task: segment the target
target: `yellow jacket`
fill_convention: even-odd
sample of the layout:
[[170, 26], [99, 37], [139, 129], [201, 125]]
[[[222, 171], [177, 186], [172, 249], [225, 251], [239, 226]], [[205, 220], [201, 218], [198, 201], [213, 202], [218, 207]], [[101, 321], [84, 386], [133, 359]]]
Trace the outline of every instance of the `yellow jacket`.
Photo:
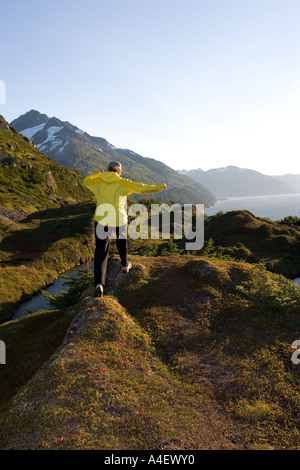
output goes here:
[[[83, 184], [91, 190], [96, 197], [97, 203], [94, 218], [97, 222], [103, 225], [114, 226], [121, 226], [127, 224], [127, 215], [126, 208], [127, 196], [133, 193], [143, 194], [155, 192], [158, 192], [164, 188], [166, 184], [153, 185], [136, 182], [120, 177], [115, 171], [108, 171], [104, 173], [100, 172], [84, 178]], [[111, 206], [113, 206], [115, 210], [110, 210]]]

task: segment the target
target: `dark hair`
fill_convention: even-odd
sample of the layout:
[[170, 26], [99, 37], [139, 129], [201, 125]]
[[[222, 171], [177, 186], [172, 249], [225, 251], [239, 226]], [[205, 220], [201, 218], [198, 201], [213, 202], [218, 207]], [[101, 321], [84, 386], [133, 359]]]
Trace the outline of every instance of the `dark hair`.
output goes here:
[[107, 171], [113, 171], [120, 175], [121, 174], [121, 170], [120, 167], [116, 166], [109, 166]]

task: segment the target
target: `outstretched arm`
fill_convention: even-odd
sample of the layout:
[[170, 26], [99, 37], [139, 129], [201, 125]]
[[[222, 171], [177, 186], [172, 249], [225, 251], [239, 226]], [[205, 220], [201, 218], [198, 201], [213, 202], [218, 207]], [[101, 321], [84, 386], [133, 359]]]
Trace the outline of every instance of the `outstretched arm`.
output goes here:
[[99, 175], [104, 171], [100, 171], [100, 172], [94, 174], [86, 177], [83, 180], [83, 185], [91, 189], [94, 185], [95, 186], [101, 182], [101, 179]]
[[122, 184], [124, 188], [125, 192], [125, 195], [129, 195], [133, 193], [143, 194], [155, 192], [159, 192], [160, 191], [166, 187], [166, 184], [154, 185], [147, 184], [136, 182], [123, 178], [122, 179]]

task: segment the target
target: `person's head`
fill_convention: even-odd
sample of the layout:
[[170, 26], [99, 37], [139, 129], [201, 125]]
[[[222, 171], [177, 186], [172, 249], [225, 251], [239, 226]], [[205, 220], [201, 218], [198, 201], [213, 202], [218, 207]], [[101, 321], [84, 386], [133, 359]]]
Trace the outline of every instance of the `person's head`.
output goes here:
[[120, 162], [112, 161], [114, 162], [110, 162], [108, 166], [108, 170], [106, 171], [113, 171], [117, 173], [119, 175], [121, 175], [122, 171], [122, 166]]

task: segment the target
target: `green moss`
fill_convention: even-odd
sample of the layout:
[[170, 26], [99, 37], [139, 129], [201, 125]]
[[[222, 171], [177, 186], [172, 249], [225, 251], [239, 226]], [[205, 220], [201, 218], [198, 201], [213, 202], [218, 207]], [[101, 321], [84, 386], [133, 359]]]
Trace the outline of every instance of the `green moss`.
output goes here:
[[[221, 445], [230, 448], [230, 444], [221, 434], [221, 427], [217, 422], [212, 432], [209, 422], [201, 412], [194, 413], [200, 402], [207, 411], [211, 405], [195, 391], [178, 381], [157, 358], [150, 339], [146, 332], [133, 320], [113, 297], [107, 297], [97, 302], [83, 305], [85, 322], [80, 334], [70, 339], [63, 349], [53, 356], [51, 361], [36, 374], [17, 397], [9, 414], [5, 415], [5, 432], [2, 436], [2, 447], [12, 446], [18, 449], [30, 448], [41, 449], [160, 449], [168, 448], [173, 449], [217, 448]], [[18, 416], [18, 433], [14, 424]]]
[[[153, 340], [160, 358], [185, 383], [189, 383], [200, 392], [202, 384], [206, 384], [205, 391], [216, 400], [227, 416], [235, 420], [237, 428], [242, 433], [240, 426], [247, 426], [248, 432], [243, 441], [254, 448], [298, 448], [299, 437], [298, 426], [299, 369], [291, 364], [291, 344], [299, 335], [300, 328], [299, 315], [299, 288], [282, 276], [269, 273], [265, 269], [245, 263], [208, 258], [182, 257], [180, 259], [172, 258], [167, 261], [157, 258], [155, 264], [149, 259], [143, 262], [152, 266], [143, 284], [134, 287], [124, 284], [118, 294], [121, 301], [148, 332]], [[156, 276], [156, 288], [145, 295], [152, 276]]]
[[[219, 214], [205, 219], [205, 236], [206, 244], [201, 254], [225, 258], [224, 254], [240, 260], [255, 263], [262, 262], [269, 265], [272, 271], [293, 278], [299, 275], [300, 256], [299, 251], [300, 234], [299, 229], [296, 225], [292, 227], [290, 226], [291, 220], [288, 218], [278, 222], [270, 221], [264, 218], [254, 217], [249, 211], [232, 211], [225, 214]], [[206, 251], [210, 249], [211, 253]]]
[[55, 280], [58, 274], [69, 269], [75, 265], [92, 258], [94, 249], [92, 217], [93, 209], [93, 204], [77, 204], [30, 214], [22, 223], [15, 223], [5, 218], [0, 218], [0, 235], [3, 239], [0, 243], [0, 294], [1, 298], [0, 311], [0, 322], [9, 320], [19, 304], [23, 301], [27, 300], [34, 294]]
[[7, 408], [12, 398], [20, 387], [24, 385], [43, 364], [48, 360], [51, 355], [61, 343], [63, 338], [72, 319], [72, 313], [55, 310], [49, 311], [40, 311], [36, 313], [30, 314], [23, 318], [0, 325], [0, 339], [6, 343], [6, 355], [7, 359], [5, 367], [1, 367], [0, 374], [0, 413]]

